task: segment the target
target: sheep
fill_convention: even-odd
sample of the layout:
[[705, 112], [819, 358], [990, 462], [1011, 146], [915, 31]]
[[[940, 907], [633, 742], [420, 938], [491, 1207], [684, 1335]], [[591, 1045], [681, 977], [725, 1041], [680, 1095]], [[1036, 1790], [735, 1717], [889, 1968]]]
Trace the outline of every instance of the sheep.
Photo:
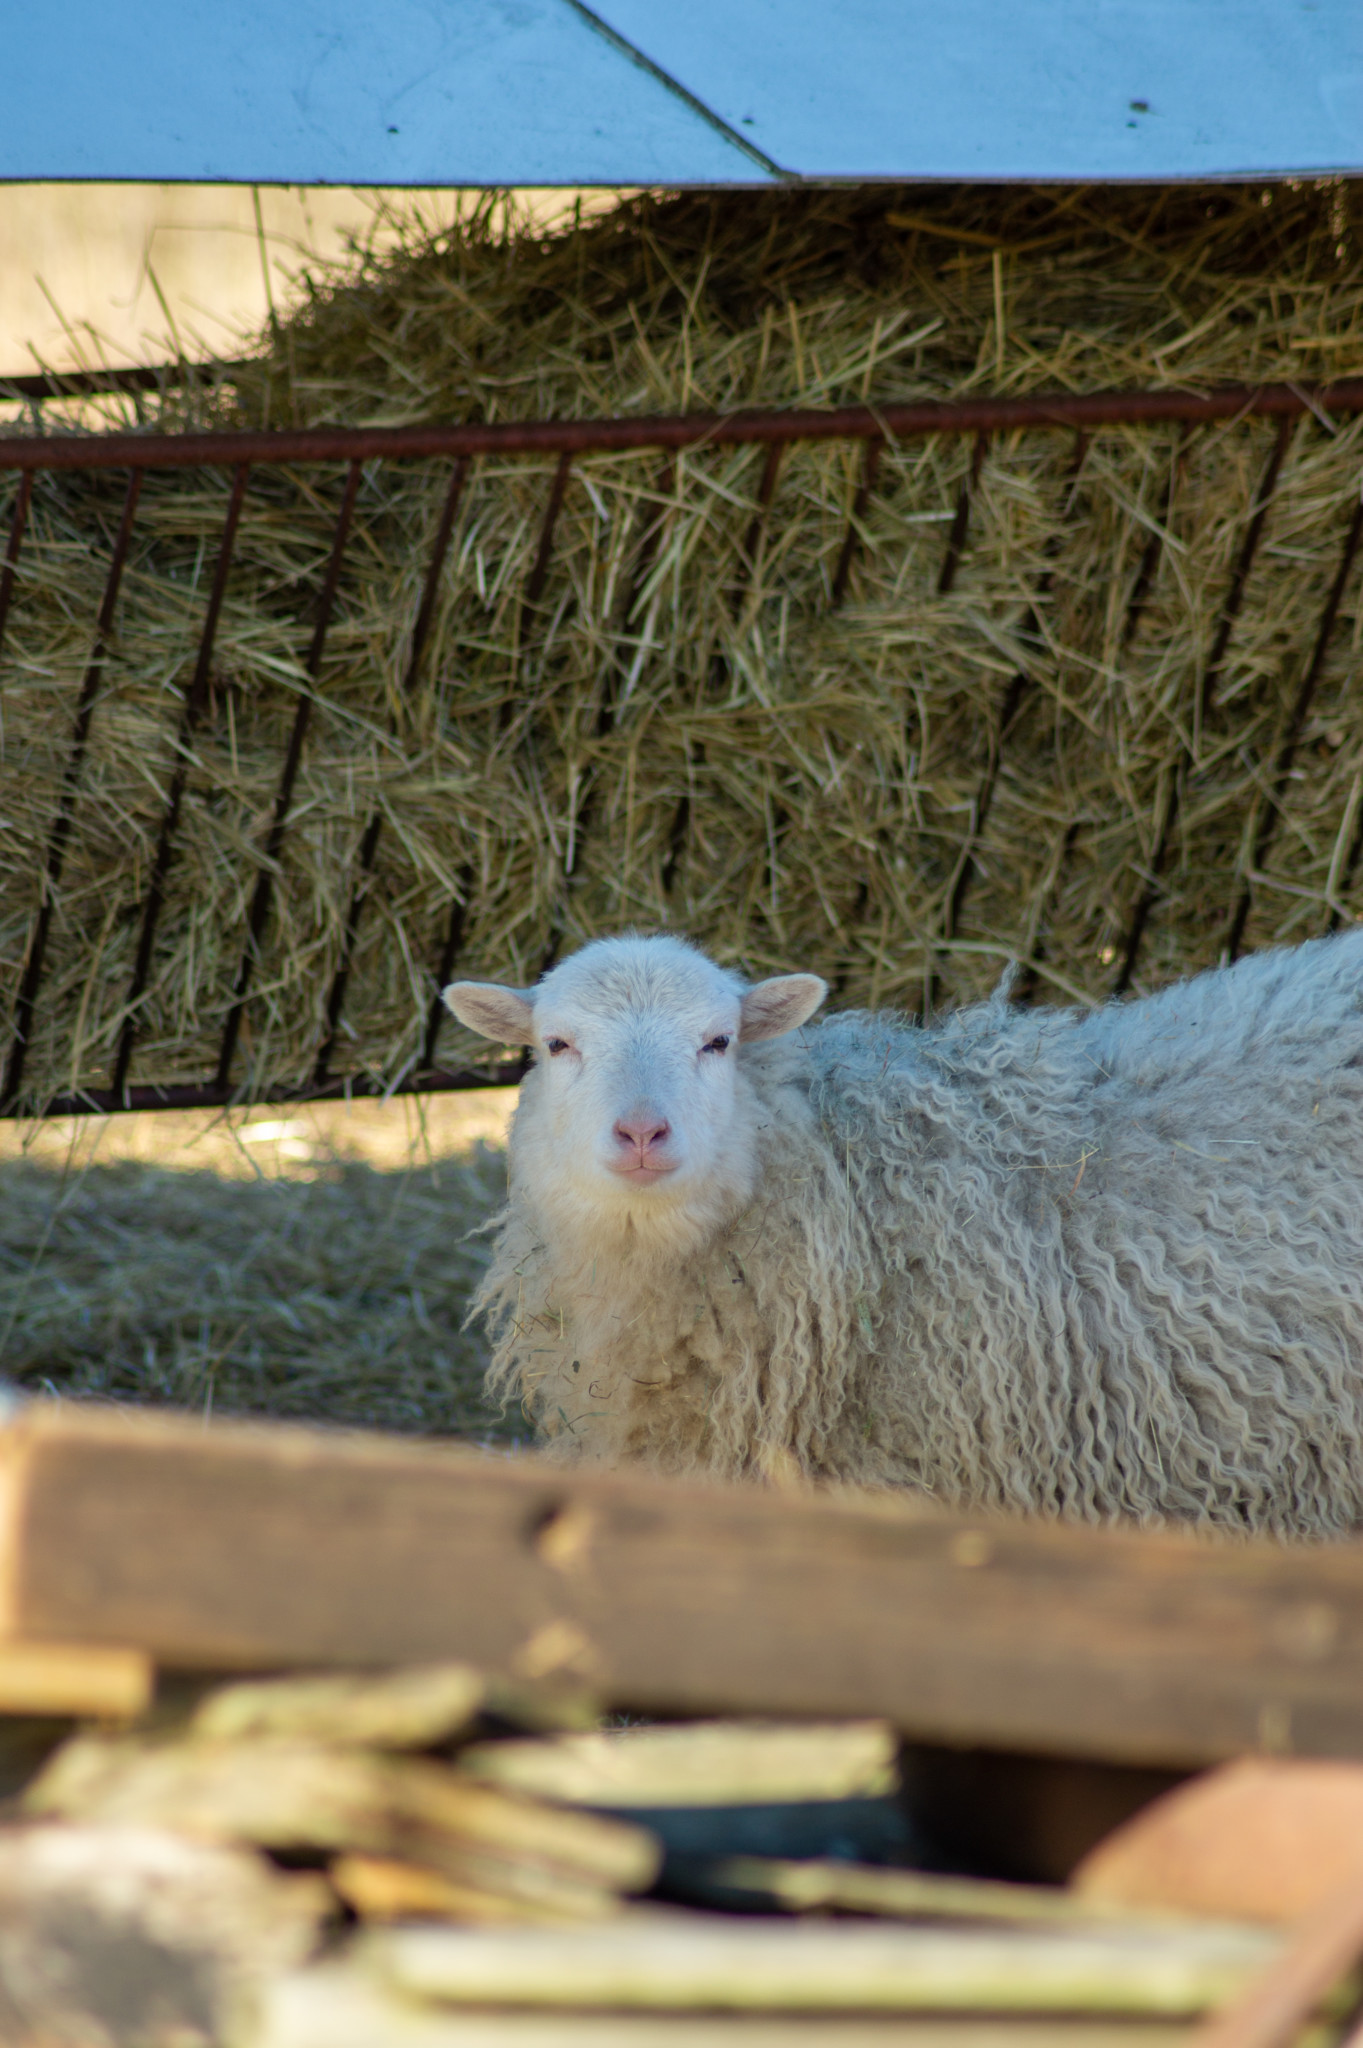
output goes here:
[[1247, 957], [1154, 995], [1088, 1010], [1019, 1008], [1005, 991], [924, 1028], [897, 1014], [843, 1012], [809, 1025], [827, 990], [813, 974], [785, 974], [749, 985], [678, 938], [629, 936], [591, 942], [526, 991], [463, 980], [444, 992], [449, 1008], [476, 1033], [535, 1050], [510, 1135], [509, 1196], [477, 1303], [495, 1338], [489, 1386], [522, 1402], [553, 1450], [596, 1462], [638, 1460], [675, 1473], [904, 1487], [949, 1503], [1086, 1519], [1186, 1520], [1283, 1533], [1327, 1534], [1363, 1520], [1363, 930]]

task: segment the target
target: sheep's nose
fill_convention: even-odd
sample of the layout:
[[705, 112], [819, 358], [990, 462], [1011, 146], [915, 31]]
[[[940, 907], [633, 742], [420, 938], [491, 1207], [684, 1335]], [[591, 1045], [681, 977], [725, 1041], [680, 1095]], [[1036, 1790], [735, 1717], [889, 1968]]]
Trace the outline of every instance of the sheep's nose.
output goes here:
[[614, 1124], [614, 1135], [622, 1145], [637, 1149], [642, 1155], [653, 1145], [661, 1145], [670, 1136], [670, 1123], [653, 1112], [625, 1115]]

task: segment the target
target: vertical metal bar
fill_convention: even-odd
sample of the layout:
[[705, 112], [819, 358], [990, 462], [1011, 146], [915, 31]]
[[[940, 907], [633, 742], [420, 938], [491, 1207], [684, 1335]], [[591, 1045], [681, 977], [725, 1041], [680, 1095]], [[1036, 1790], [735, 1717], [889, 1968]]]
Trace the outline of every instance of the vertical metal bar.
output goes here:
[[120, 1038], [112, 1082], [114, 1093], [121, 1095], [125, 1089], [137, 1031], [137, 1010], [147, 986], [157, 925], [159, 921], [190, 764], [190, 751], [197, 726], [208, 699], [213, 649], [251, 465], [237, 464], [221, 537], [216, 568], [201, 632], [195, 669], [183, 706], [176, 750], [177, 758], [157, 845], [143, 916], [137, 955], [126, 1001], [127, 1013]]
[[741, 544], [739, 569], [731, 594], [731, 601], [736, 619], [741, 611], [742, 602], [756, 567], [763, 526], [773, 497], [781, 463], [788, 444], [784, 441], [773, 441], [768, 448], [759, 484], [755, 510]]
[[844, 598], [861, 527], [875, 484], [884, 447], [883, 436], [873, 436], [864, 442], [863, 474], [852, 507], [837, 564], [830, 596], [830, 609], [836, 610], [840, 608]]
[[26, 469], [21, 471], [3, 569], [0, 573], [0, 654], [2, 654], [8, 614], [17, 573], [17, 566], [30, 508], [34, 471]]
[[[664, 460], [653, 495], [655, 504], [645, 499], [639, 514], [633, 566], [622, 605], [618, 614], [617, 638], [624, 638], [639, 595], [650, 574], [663, 531], [675, 476], [675, 461], [670, 455]], [[595, 724], [595, 737], [601, 741], [613, 730], [615, 721], [615, 681], [624, 664], [618, 645], [614, 658], [606, 664]], [[595, 791], [595, 776], [589, 777], [579, 799], [571, 857], [565, 863], [565, 879], [572, 879], [592, 821]], [[561, 930], [553, 934], [542, 972], [552, 965], [562, 941]]]
[[[729, 594], [730, 610], [736, 622], [741, 615], [744, 598], [755, 570], [764, 520], [773, 497], [781, 463], [787, 444], [784, 440], [769, 443], [757, 493], [756, 508], [740, 545], [737, 573]], [[689, 827], [692, 802], [688, 791], [679, 799], [668, 839], [668, 849], [661, 875], [662, 892], [670, 895], [676, 879]], [[721, 684], [728, 670], [728, 662], [722, 651], [716, 651], [710, 665], [709, 684], [712, 691]], [[688, 767], [692, 772], [704, 763], [704, 751], [698, 747], [693, 754], [688, 748]]]
[[[626, 594], [618, 615], [618, 635], [623, 638], [640, 592], [649, 574], [660, 541], [673, 488], [674, 462], [670, 454], [664, 461], [654, 495], [659, 502], [655, 508], [645, 501], [635, 526], [638, 538]], [[583, 779], [578, 798], [570, 848], [564, 863], [563, 882], [568, 885], [574, 877], [594, 820], [596, 774], [594, 769]], [[595, 726], [595, 737], [601, 741], [613, 730], [615, 718], [614, 683], [624, 664], [617, 644], [615, 655], [605, 664]], [[538, 972], [542, 975], [550, 971], [559, 956], [565, 935], [563, 917], [556, 914]]]
[[551, 557], [555, 527], [562, 506], [573, 458], [572, 452], [564, 451], [559, 458], [542, 524], [536, 558], [524, 593], [520, 625], [522, 641], [525, 635], [533, 608], [538, 602], [543, 592]]
[[[664, 528], [675, 481], [675, 459], [669, 454], [662, 464], [653, 495], [656, 502], [651, 508], [646, 502], [640, 513], [640, 536], [627, 592], [619, 614], [619, 638], [625, 635], [640, 594], [652, 570]], [[625, 664], [617, 651], [616, 661], [609, 667], [596, 722], [596, 736], [603, 739], [613, 728], [615, 715], [614, 680]]]
[[1177, 432], [1169, 473], [1165, 520], [1149, 534], [1128, 602], [1119, 648], [1124, 652], [1132, 643], [1144, 614], [1163, 548], [1164, 536], [1171, 518], [1174, 494], [1187, 436], [1187, 427], [1180, 425]]
[[955, 512], [937, 585], [937, 595], [949, 594], [953, 586], [966, 541], [972, 500], [989, 442], [988, 432], [981, 432], [976, 435], [969, 470], [959, 489]]
[[[983, 431], [975, 433], [969, 465], [959, 487], [950, 531], [936, 586], [937, 595], [944, 596], [951, 592], [966, 544], [972, 502], [989, 445], [990, 435]], [[926, 1022], [931, 1007], [934, 975], [934, 956], [929, 948], [925, 965], [921, 1015]], [[858, 902], [852, 914], [855, 920], [863, 913], [869, 892], [864, 879], [860, 885]], [[847, 977], [845, 968], [839, 978], [840, 984]]]
[[[533, 622], [533, 614], [546, 584], [556, 525], [563, 502], [574, 454], [566, 449], [559, 457], [542, 521], [536, 556], [523, 595], [518, 625], [517, 644], [518, 656], [524, 650]], [[506, 732], [513, 715], [513, 700], [509, 697], [504, 699], [499, 711], [497, 723], [499, 732]]]
[[[283, 840], [312, 705], [312, 689], [300, 694], [287, 749], [248, 921], [248, 930], [233, 991], [233, 999], [220, 1046], [216, 1086], [227, 1089], [248, 993], [270, 909], [277, 861]], [[341, 505], [335, 525], [332, 548], [314, 632], [304, 666], [310, 686], [318, 678], [361, 473], [361, 461], [350, 461]]]
[[19, 1097], [53, 912], [73, 820], [76, 794], [99, 688], [120, 586], [128, 552], [144, 475], [140, 469], [131, 470], [97, 622], [91, 657], [84, 675], [56, 814], [49, 837], [40, 905], [31, 935], [15, 1008], [14, 1027], [0, 1099], [0, 1108], [9, 1106]]
[[[1124, 654], [1134, 640], [1153, 586], [1167, 526], [1172, 513], [1172, 505], [1186, 429], [1179, 427], [1168, 477], [1165, 521], [1149, 534], [1127, 602], [1118, 644], [1119, 654]], [[1014, 986], [1011, 1000], [1020, 1006], [1029, 1003], [1038, 984], [1038, 966], [1047, 958], [1045, 940], [1039, 937]], [[1047, 890], [1048, 899], [1055, 895], [1081, 830], [1082, 820], [1074, 819], [1067, 830], [1060, 859]]]
[[408, 662], [402, 686], [403, 697], [410, 697], [415, 688], [434, 612], [441, 576], [469, 467], [469, 458], [461, 456], [455, 458], [440, 521], [432, 551], [421, 602], [414, 626]]
[[422, 1070], [431, 1072], [435, 1067], [439, 1035], [446, 1013], [443, 1001], [443, 990], [449, 982], [454, 965], [462, 947], [466, 924], [468, 907], [475, 879], [473, 864], [467, 864], [461, 873], [459, 894], [451, 904], [449, 922], [436, 971], [436, 990], [428, 1015], [422, 1058]]
[[[1004, 747], [1031, 683], [1027, 669], [1018, 669], [1002, 691], [997, 718], [990, 737], [986, 762], [972, 809], [971, 824], [958, 861], [957, 871], [943, 916], [942, 938], [948, 941], [956, 935], [965, 901], [976, 871], [976, 857], [993, 802]], [[1070, 512], [1088, 448], [1087, 437], [1081, 430], [1075, 436], [1061, 516], [1063, 520]], [[1039, 607], [1052, 590], [1054, 567], [1046, 568], [1022, 624], [1022, 636], [1040, 634]], [[925, 976], [924, 1020], [929, 1010], [931, 963]], [[1059, 537], [1053, 535], [1047, 546], [1048, 555], [1054, 556]]]
[[1121, 995], [1128, 990], [1179, 812], [1182, 781], [1192, 766], [1204, 719], [1222, 671], [1288, 443], [1293, 422], [1285, 417], [1280, 421], [1223, 607], [1207, 668], [1196, 686], [1192, 751], [1182, 747], [1159, 814], [1154, 847], [1146, 882], [1134, 909], [1112, 994]]
[[[1352, 886], [1354, 876], [1363, 853], [1363, 817], [1360, 816], [1340, 880], [1339, 896], [1347, 896]], [[1326, 928], [1327, 933], [1333, 933], [1338, 929], [1341, 921], [1340, 911], [1332, 906]]]
[[[370, 817], [361, 844], [357, 873], [343, 934], [341, 955], [328, 999], [326, 1036], [317, 1057], [314, 1080], [320, 1085], [327, 1080], [344, 1004], [363, 907], [367, 897], [382, 831], [383, 813], [376, 809]], [[456, 458], [429, 563], [402, 686], [403, 697], [412, 696], [433, 617], [438, 588], [468, 468], [468, 458]]]
[[1233, 962], [1239, 954], [1252, 903], [1253, 871], [1261, 871], [1281, 818], [1281, 808], [1297, 747], [1324, 665], [1347, 583], [1363, 534], [1363, 499], [1359, 500], [1352, 515], [1336, 575], [1324, 606], [1308, 667], [1304, 673], [1274, 765], [1271, 791], [1252, 843], [1250, 876], [1245, 879], [1233, 916], [1227, 944], [1228, 956]]

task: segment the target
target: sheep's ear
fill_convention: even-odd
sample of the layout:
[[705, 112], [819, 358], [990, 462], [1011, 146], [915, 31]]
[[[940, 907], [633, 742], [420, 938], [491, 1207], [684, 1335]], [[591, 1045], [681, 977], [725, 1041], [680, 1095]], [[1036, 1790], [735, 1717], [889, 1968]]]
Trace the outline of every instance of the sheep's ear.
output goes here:
[[808, 1019], [824, 1000], [828, 992], [827, 984], [816, 975], [792, 974], [764, 980], [747, 991], [741, 1002], [740, 1042], [747, 1043], [774, 1038], [794, 1030]]
[[513, 1045], [527, 1045], [533, 1042], [533, 1009], [528, 993], [500, 985], [461, 980], [443, 989], [443, 1000], [455, 1017], [468, 1028], [489, 1039]]

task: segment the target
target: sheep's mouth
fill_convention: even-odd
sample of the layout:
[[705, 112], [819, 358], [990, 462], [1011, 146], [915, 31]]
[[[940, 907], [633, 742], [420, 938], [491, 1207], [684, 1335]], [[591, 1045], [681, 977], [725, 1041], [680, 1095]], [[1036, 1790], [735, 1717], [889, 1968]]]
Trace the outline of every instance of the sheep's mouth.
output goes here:
[[677, 1164], [673, 1162], [648, 1162], [636, 1159], [631, 1161], [610, 1161], [610, 1171], [625, 1182], [639, 1186], [650, 1185], [669, 1177], [677, 1171]]

